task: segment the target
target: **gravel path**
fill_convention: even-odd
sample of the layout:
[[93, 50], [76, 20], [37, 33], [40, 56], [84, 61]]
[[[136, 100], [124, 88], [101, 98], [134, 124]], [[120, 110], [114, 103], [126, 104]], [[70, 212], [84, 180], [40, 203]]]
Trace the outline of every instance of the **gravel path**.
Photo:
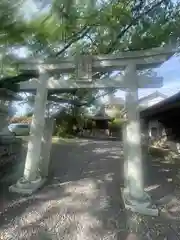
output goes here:
[[[53, 144], [52, 152], [51, 156], [50, 177], [49, 181], [44, 188], [31, 196], [21, 196], [7, 192], [7, 186], [11, 183], [11, 179], [5, 179], [1, 182], [1, 186], [0, 209], [0, 239], [7, 240], [13, 239], [22, 240], [41, 240], [55, 240], [114, 240], [159, 239], [166, 239], [153, 237], [154, 226], [151, 226], [151, 230], [148, 230], [149, 222], [136, 215], [130, 215], [124, 211], [119, 187], [123, 186], [123, 164], [122, 149], [121, 142], [111, 141], [78, 140], [70, 143]], [[140, 228], [141, 236], [144, 230], [146, 233], [141, 238], [129, 233], [129, 227], [136, 231], [136, 227]], [[166, 238], [169, 239], [179, 239], [177, 238]], [[139, 223], [134, 224], [135, 221]], [[159, 227], [161, 229], [162, 223]]]

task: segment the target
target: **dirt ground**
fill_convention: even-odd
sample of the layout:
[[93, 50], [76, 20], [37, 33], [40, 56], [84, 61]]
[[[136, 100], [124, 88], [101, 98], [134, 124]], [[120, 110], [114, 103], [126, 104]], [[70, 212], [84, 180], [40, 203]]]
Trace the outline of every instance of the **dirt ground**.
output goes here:
[[[23, 167], [22, 163], [19, 168], [15, 168], [8, 177], [4, 177], [1, 181], [0, 210], [0, 239], [7, 240], [13, 239], [24, 240], [36, 239], [79, 240], [108, 240], [112, 239], [123, 240], [150, 239], [179, 239], [179, 223], [177, 216], [179, 209], [178, 187], [175, 183], [173, 178], [176, 174], [177, 166], [170, 165], [150, 159], [148, 156], [144, 157], [145, 185], [146, 189], [161, 208], [165, 208], [166, 205], [172, 203], [171, 210], [174, 208], [170, 216], [166, 214], [156, 218], [145, 217], [130, 213], [124, 210], [120, 188], [124, 186], [123, 177], [123, 158], [122, 143], [118, 141], [107, 141], [85, 140], [77, 140], [54, 142], [52, 148], [51, 156], [50, 173], [48, 181], [44, 187], [36, 193], [31, 196], [24, 196], [11, 193], [8, 192], [8, 186], [16, 181], [22, 173]], [[23, 156], [26, 150], [24, 148]]]

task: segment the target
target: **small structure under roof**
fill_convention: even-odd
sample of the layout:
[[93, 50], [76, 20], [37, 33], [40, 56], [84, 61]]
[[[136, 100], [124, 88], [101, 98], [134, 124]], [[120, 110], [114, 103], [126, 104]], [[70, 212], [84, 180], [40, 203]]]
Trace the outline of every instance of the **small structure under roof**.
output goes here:
[[90, 117], [89, 118], [93, 120], [112, 120], [112, 117], [108, 116], [108, 114], [106, 114], [104, 106], [102, 106], [98, 112], [94, 115]]
[[95, 124], [95, 128], [97, 129], [101, 129], [105, 130], [108, 129], [109, 121], [111, 121], [114, 119], [106, 114], [104, 106], [102, 106], [99, 111], [96, 111], [98, 112], [94, 115], [88, 117], [88, 119], [93, 121]]

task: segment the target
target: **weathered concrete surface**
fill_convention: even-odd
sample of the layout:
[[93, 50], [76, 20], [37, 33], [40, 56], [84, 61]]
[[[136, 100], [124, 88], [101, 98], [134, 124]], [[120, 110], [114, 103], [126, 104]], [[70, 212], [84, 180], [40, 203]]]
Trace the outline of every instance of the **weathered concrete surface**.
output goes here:
[[[7, 192], [7, 186], [18, 178], [23, 169], [23, 163], [13, 176], [13, 180], [11, 177], [1, 180], [0, 212], [0, 239], [8, 240], [13, 239], [21, 240], [40, 239], [86, 240], [115, 239], [119, 240], [148, 239], [161, 239], [156, 236], [162, 237], [169, 236], [175, 237], [167, 239], [176, 239], [177, 229], [178, 224], [169, 227], [160, 220], [155, 226], [153, 218], [143, 218], [134, 214], [125, 213], [119, 188], [123, 186], [123, 164], [122, 149], [120, 142], [85, 140], [78, 140], [68, 142], [54, 143], [51, 156], [50, 176], [49, 181], [43, 189], [29, 197], [16, 195]], [[129, 233], [132, 230], [134, 234]], [[155, 176], [152, 181], [155, 181]]]

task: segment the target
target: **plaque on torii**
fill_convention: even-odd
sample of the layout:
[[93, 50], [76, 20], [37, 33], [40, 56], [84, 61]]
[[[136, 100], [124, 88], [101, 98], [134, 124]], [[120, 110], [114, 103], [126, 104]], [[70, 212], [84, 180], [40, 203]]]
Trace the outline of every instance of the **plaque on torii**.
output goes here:
[[88, 55], [77, 55], [75, 58], [75, 74], [76, 82], [82, 82], [91, 83], [92, 81], [92, 75], [93, 75], [92, 71], [92, 67], [93, 61], [92, 56]]

